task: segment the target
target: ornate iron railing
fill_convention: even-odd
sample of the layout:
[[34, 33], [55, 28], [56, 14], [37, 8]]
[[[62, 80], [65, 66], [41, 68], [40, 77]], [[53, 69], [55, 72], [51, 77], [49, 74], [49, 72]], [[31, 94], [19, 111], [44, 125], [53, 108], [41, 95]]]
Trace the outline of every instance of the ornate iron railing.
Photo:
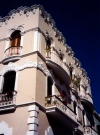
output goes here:
[[15, 104], [16, 94], [18, 92], [14, 91], [13, 90], [12, 96], [8, 95], [8, 93], [2, 94], [0, 94], [0, 107], [7, 105]]

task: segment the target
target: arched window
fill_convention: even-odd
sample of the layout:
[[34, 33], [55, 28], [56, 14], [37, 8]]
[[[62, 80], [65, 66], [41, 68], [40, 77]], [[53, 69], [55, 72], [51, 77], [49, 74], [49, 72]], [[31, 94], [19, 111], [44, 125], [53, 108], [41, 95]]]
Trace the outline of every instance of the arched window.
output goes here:
[[51, 78], [49, 76], [47, 79], [47, 96], [51, 96], [52, 94], [52, 88], [53, 82]]
[[10, 47], [19, 46], [20, 46], [21, 35], [19, 30], [14, 31], [11, 35], [10, 40]]
[[22, 46], [20, 46], [21, 41], [21, 37], [20, 30], [17, 30], [13, 32], [10, 37], [9, 47], [7, 46], [9, 48], [6, 49], [4, 53], [5, 53], [5, 58], [12, 56], [15, 56], [13, 55], [18, 56], [22, 53], [21, 52]]
[[15, 85], [15, 81], [16, 73], [15, 71], [9, 71], [11, 72], [7, 72], [4, 76], [4, 81], [2, 94], [6, 95], [5, 96], [5, 101], [6, 99], [9, 100], [13, 98], [13, 94]]

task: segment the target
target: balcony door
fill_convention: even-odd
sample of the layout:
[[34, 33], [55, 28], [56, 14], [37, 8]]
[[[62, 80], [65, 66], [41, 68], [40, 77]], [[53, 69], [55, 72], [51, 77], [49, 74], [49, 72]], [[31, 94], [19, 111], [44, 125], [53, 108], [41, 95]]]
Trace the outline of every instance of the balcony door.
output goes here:
[[17, 30], [15, 31], [11, 34], [10, 43], [10, 47], [19, 46], [20, 46], [20, 42], [21, 38], [20, 32], [21, 31]]
[[14, 31], [11, 35], [10, 40], [9, 53], [10, 57], [11, 55], [15, 55], [19, 54], [20, 45], [21, 37], [20, 32], [21, 31], [18, 30]]
[[7, 72], [4, 76], [4, 81], [2, 94], [4, 95], [4, 99], [7, 100], [11, 100], [13, 98], [13, 94], [15, 85], [15, 81], [16, 73], [15, 71], [9, 71], [11, 72]]

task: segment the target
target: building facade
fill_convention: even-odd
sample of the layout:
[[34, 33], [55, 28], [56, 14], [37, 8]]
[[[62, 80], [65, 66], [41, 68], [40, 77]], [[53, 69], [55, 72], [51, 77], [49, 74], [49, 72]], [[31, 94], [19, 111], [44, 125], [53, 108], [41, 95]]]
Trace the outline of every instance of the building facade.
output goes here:
[[21, 7], [15, 10], [11, 10], [7, 16], [3, 18], [0, 18], [0, 135], [99, 135], [100, 133], [100, 119], [99, 115], [95, 111], [92, 98], [89, 78], [87, 76], [85, 69], [81, 68], [81, 64], [79, 60], [74, 57], [74, 53], [71, 48], [65, 43], [65, 39], [63, 35], [55, 26], [55, 24], [51, 16], [44, 9], [41, 5], [35, 5], [30, 7]]

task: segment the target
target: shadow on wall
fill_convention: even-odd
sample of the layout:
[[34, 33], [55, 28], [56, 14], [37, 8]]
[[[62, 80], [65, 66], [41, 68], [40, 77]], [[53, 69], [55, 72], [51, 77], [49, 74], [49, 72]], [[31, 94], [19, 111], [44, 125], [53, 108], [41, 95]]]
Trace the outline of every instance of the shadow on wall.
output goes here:
[[[62, 125], [64, 124], [55, 119], [51, 116], [47, 115], [47, 117], [49, 124], [52, 129], [53, 135], [73, 135], [72, 130], [71, 130], [67, 127], [64, 125]], [[46, 134], [49, 135], [49, 134], [50, 133]]]

